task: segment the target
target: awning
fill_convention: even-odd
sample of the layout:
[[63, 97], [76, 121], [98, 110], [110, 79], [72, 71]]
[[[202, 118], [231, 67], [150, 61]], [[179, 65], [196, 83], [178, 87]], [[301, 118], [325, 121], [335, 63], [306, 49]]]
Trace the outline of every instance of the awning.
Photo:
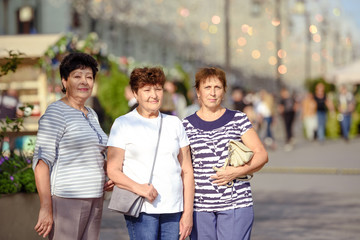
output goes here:
[[8, 54], [9, 50], [19, 51], [25, 54], [24, 58], [39, 58], [44, 55], [49, 46], [53, 45], [60, 39], [63, 34], [31, 34], [27, 35], [12, 35], [0, 36], [0, 59], [10, 56]]

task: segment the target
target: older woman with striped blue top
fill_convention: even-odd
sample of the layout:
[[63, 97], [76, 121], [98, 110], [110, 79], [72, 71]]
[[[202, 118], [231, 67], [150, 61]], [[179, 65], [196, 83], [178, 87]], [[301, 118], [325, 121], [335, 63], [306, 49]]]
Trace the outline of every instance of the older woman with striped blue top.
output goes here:
[[67, 94], [61, 99], [49, 105], [44, 115], [40, 118], [36, 144], [33, 161], [33, 166], [40, 202], [40, 208], [38, 220], [34, 230], [44, 237], [49, 235], [49, 239], [99, 239], [104, 190], [111, 190], [113, 185], [111, 181], [105, 182], [105, 164], [107, 137], [99, 125], [98, 118], [94, 110], [84, 105], [86, 101], [91, 95], [97, 70], [97, 61], [88, 54], [80, 53], [71, 53], [64, 58], [60, 66], [60, 73], [63, 86], [63, 92]]
[[[262, 168], [269, 159], [266, 151], [251, 123], [243, 112], [226, 109], [221, 105], [226, 89], [226, 79], [225, 72], [218, 68], [202, 68], [196, 73], [195, 86], [201, 108], [195, 113], [185, 118], [183, 123], [190, 142], [195, 184], [195, 192], [193, 222], [193, 228], [190, 239], [224, 240], [249, 239], [254, 218], [252, 194], [249, 182], [237, 180], [242, 176], [254, 173]], [[228, 155], [228, 144], [231, 139], [241, 141], [255, 153], [252, 159], [247, 165], [236, 167], [228, 166], [224, 170], [215, 172], [214, 167], [222, 168]]]

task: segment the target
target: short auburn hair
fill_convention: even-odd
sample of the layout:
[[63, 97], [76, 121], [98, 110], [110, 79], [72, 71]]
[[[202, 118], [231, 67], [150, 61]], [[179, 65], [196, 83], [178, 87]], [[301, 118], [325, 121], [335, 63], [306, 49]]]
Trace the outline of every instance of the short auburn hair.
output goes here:
[[204, 82], [208, 79], [214, 77], [219, 79], [223, 86], [226, 92], [227, 85], [226, 76], [226, 75], [224, 71], [222, 69], [214, 67], [208, 67], [204, 68], [201, 68], [195, 75], [195, 86], [196, 90], [199, 90], [200, 86], [200, 84]]
[[165, 83], [166, 79], [165, 75], [161, 67], [144, 67], [142, 68], [135, 68], [131, 73], [130, 77], [130, 81], [129, 83], [132, 91], [136, 93], [138, 92], [138, 89], [143, 87], [146, 85], [161, 85], [163, 88]]

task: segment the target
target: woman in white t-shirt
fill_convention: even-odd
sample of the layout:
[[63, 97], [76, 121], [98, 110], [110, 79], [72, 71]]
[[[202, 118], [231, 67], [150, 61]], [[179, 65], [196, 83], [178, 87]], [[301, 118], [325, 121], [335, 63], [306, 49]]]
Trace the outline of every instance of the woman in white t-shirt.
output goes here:
[[[125, 216], [130, 239], [184, 239], [191, 234], [192, 226], [192, 219], [194, 192], [194, 180], [189, 148], [189, 141], [179, 117], [159, 113], [163, 98], [163, 88], [165, 81], [165, 75], [161, 68], [135, 68], [130, 75], [130, 85], [139, 105], [136, 109], [116, 119], [111, 129], [108, 144], [108, 162], [107, 169], [108, 175], [118, 187], [126, 189], [146, 198], [139, 217]], [[148, 184], [155, 153], [161, 117], [162, 119], [162, 127], [157, 155], [152, 178], [152, 184]]]

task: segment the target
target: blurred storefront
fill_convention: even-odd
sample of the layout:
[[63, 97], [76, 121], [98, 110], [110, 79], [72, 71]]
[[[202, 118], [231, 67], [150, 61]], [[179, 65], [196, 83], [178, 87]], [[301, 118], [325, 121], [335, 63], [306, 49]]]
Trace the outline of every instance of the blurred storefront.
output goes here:
[[2, 94], [10, 90], [15, 94], [16, 94], [21, 104], [30, 104], [34, 107], [30, 114], [30, 116], [25, 118], [21, 135], [27, 134], [31, 135], [37, 132], [38, 122], [40, 117], [44, 112], [47, 106], [50, 93], [48, 89], [47, 77], [45, 73], [39, 66], [39, 59], [42, 57], [49, 46], [54, 44], [61, 36], [57, 34], [50, 34], [42, 35], [38, 34], [36, 35], [26, 35], [0, 36], [0, 63], [1, 65], [6, 63], [9, 56], [9, 51], [13, 51], [21, 53], [20, 58], [20, 63], [15, 72], [9, 72], [7, 75], [0, 77], [0, 90]]

